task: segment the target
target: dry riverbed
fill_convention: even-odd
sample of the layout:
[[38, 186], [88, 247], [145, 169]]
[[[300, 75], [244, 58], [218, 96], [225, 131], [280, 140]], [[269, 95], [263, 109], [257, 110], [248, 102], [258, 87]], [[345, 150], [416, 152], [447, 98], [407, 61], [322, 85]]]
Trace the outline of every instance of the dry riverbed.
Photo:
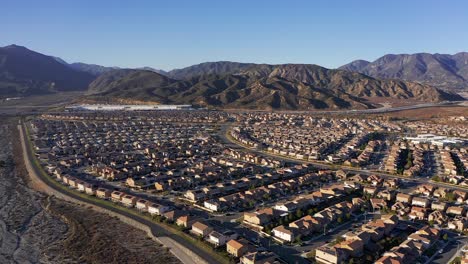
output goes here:
[[19, 144], [19, 140], [14, 140], [16, 124], [2, 121], [0, 128], [0, 263], [166, 263], [181, 263], [165, 247], [148, 238], [145, 233], [105, 214], [97, 212], [87, 208], [47, 196], [32, 189], [28, 185], [27, 173], [23, 165]]

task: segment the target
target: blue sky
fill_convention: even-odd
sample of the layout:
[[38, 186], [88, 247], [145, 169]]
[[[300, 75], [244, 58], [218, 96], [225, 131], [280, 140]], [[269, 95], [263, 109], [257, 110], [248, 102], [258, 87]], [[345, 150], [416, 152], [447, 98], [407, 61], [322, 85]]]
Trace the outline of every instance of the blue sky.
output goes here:
[[3, 0], [0, 12], [0, 46], [15, 44], [22, 45], [39, 52], [60, 57], [69, 62], [82, 62], [113, 66], [130, 67], [149, 66], [166, 70], [183, 67], [207, 61], [225, 60], [262, 63], [312, 63], [331, 68], [337, 67], [356, 59], [374, 60], [387, 53], [412, 53], [419, 52], [442, 53], [454, 53], [468, 50], [468, 1], [443, 0], [395, 0], [389, 1], [367, 0], [293, 0], [271, 1], [254, 0], [210, 1], [198, 0], [148, 1], [64, 0], [56, 1], [40, 0]]

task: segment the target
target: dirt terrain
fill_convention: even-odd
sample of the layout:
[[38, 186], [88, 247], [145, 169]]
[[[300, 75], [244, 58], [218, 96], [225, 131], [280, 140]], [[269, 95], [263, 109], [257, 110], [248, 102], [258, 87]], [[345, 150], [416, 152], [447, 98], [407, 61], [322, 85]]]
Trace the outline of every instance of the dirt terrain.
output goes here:
[[171, 254], [168, 249], [148, 238], [145, 233], [104, 214], [45, 195], [29, 188], [27, 174], [23, 164], [18, 141], [13, 140], [16, 124], [2, 121], [0, 128], [0, 263], [125, 263], [179, 263], [178, 259]]
[[433, 107], [417, 109], [407, 110], [388, 113], [384, 114], [385, 116], [401, 118], [426, 119], [431, 118], [443, 118], [453, 116], [468, 116], [468, 107], [464, 106], [448, 106], [446, 107]]

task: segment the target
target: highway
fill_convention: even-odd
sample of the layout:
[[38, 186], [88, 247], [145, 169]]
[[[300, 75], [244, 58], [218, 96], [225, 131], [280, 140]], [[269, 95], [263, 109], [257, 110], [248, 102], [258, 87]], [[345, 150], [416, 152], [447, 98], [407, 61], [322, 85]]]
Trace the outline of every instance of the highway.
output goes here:
[[[86, 199], [76, 194], [73, 190], [66, 191], [56, 186], [50, 182], [51, 180], [43, 175], [42, 169], [37, 167], [36, 163], [32, 162], [35, 158], [30, 148], [26, 147], [23, 153], [25, 160], [29, 161], [36, 176], [46, 185], [56, 191], [62, 194], [77, 200], [94, 205], [124, 216], [139, 222], [151, 228], [153, 235], [157, 237], [164, 243], [167, 242], [168, 246], [176, 253], [175, 255], [184, 263], [200, 263], [188, 254], [185, 254], [184, 250], [180, 250], [180, 246], [182, 246], [189, 250], [207, 263], [221, 263], [211, 255], [183, 238], [179, 235], [171, 232], [165, 227], [154, 222], [152, 222], [143, 217], [132, 214], [113, 206], [98, 203], [91, 199]], [[24, 146], [28, 146], [28, 140], [24, 124], [19, 126], [21, 130], [20, 132], [21, 138], [19, 139], [23, 142]], [[173, 245], [176, 243], [180, 245]]]

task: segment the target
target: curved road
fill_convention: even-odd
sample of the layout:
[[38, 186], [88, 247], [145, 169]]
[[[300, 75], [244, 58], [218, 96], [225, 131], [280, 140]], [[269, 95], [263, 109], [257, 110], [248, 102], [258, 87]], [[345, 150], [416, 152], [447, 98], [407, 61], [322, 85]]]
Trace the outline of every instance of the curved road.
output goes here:
[[[35, 157], [26, 143], [28, 139], [25, 130], [24, 124], [18, 127], [21, 127], [20, 136], [26, 147], [26, 151], [22, 153], [29, 161], [35, 173], [44, 184], [58, 192], [77, 200], [94, 205], [119, 214], [139, 222], [151, 228], [153, 235], [164, 241], [164, 238], [170, 238], [190, 251], [208, 263], [221, 263], [208, 253], [176, 234], [172, 233], [163, 226], [159, 225], [144, 218], [129, 213], [112, 206], [100, 204], [90, 199], [85, 199], [71, 191], [66, 191], [50, 183], [50, 179], [46, 178], [42, 173], [41, 169], [32, 161]], [[186, 256], [176, 255], [185, 263], [199, 263], [187, 254], [183, 254]]]

